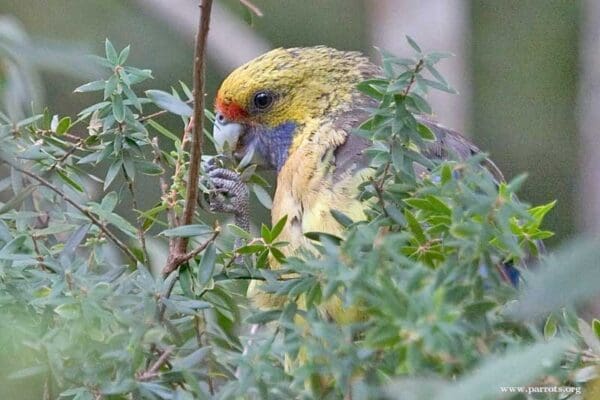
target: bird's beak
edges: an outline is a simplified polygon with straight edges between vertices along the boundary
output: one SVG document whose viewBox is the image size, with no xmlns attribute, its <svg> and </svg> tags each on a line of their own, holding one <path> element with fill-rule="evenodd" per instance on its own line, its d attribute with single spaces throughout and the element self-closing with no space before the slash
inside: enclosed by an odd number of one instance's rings
<svg viewBox="0 0 600 400">
<path fill-rule="evenodd" d="M 215 114 L 215 120 L 213 130 L 213 137 L 215 141 L 216 150 L 220 153 L 228 150 L 231 151 L 235 151 L 239 143 L 245 127 L 241 124 L 229 121 L 220 113 Z"/>
<path fill-rule="evenodd" d="M 215 121 L 213 131 L 213 136 L 217 151 L 221 154 L 227 153 L 232 154 L 236 159 L 240 161 L 240 165 L 244 166 L 250 164 L 256 164 L 260 166 L 266 165 L 264 160 L 257 150 L 257 140 L 256 135 L 252 133 L 254 131 L 247 125 L 238 123 L 227 120 L 222 114 L 217 112 L 215 116 Z"/>
</svg>

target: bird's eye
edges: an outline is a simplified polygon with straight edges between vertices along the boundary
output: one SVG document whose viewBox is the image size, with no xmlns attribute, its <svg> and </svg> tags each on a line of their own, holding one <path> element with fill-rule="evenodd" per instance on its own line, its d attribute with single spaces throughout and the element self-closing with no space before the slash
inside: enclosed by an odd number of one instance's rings
<svg viewBox="0 0 600 400">
<path fill-rule="evenodd" d="M 256 93 L 253 99 L 254 106 L 255 106 L 257 110 L 265 110 L 271 106 L 274 100 L 274 97 L 272 93 L 266 92 L 260 92 Z"/>
</svg>

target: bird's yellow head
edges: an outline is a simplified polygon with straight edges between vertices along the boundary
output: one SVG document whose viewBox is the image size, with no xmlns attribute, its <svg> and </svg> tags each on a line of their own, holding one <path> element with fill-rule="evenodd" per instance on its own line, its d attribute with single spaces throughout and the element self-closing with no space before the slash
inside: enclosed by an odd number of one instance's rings
<svg viewBox="0 0 600 400">
<path fill-rule="evenodd" d="M 325 120 L 349 109 L 354 97 L 358 95 L 356 85 L 366 77 L 374 74 L 377 68 L 359 53 L 339 51 L 328 47 L 320 46 L 307 48 L 275 49 L 253 60 L 233 71 L 223 82 L 217 94 L 215 105 L 216 119 L 214 136 L 219 147 L 229 141 L 239 158 L 252 151 L 262 159 L 264 164 L 279 170 L 286 159 L 295 135 L 310 121 Z"/>
</svg>

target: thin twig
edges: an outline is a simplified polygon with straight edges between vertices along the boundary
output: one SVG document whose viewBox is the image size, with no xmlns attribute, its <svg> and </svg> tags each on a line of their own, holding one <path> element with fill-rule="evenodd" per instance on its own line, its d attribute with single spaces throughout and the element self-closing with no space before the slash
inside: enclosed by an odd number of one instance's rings
<svg viewBox="0 0 600 400">
<path fill-rule="evenodd" d="M 205 323 L 204 323 L 206 316 L 204 310 L 202 313 L 202 318 L 198 315 L 194 316 L 196 338 L 198 347 L 201 348 L 207 345 L 206 340 L 207 342 L 206 336 Z M 214 397 L 215 390 L 212 377 L 211 368 L 212 360 L 210 359 L 206 362 L 208 371 L 207 376 L 207 382 L 210 394 Z"/>
<path fill-rule="evenodd" d="M 201 244 L 191 251 L 188 252 L 183 255 L 181 263 L 187 262 L 189 260 L 197 255 L 205 249 L 210 243 L 214 242 L 214 241 L 220 232 L 220 228 L 217 224 L 215 227 L 212 235 L 208 240 Z"/>
<path fill-rule="evenodd" d="M 144 122 L 150 119 L 156 118 L 156 117 L 164 115 L 170 112 L 167 110 L 162 110 L 146 115 L 140 116 L 138 119 L 138 121 L 143 123 Z"/>
<path fill-rule="evenodd" d="M 61 164 L 70 156 L 76 151 L 77 151 L 84 142 L 85 139 L 81 138 L 74 144 L 59 158 L 52 164 L 49 170 L 49 171 L 53 171 L 55 169 Z"/>
<path fill-rule="evenodd" d="M 159 181 L 161 194 L 161 198 L 167 208 L 167 219 L 169 228 L 175 227 L 175 217 L 173 208 L 171 204 L 167 201 L 168 197 L 168 192 L 169 188 L 166 180 L 163 172 L 159 177 Z M 158 138 L 154 137 L 151 142 L 152 147 L 154 155 L 153 163 L 164 170 L 166 170 L 165 166 L 163 165 L 161 151 L 158 142 Z"/>
<path fill-rule="evenodd" d="M 41 270 L 46 271 L 48 271 L 44 261 L 44 258 L 41 253 L 39 247 L 37 240 L 38 238 L 35 234 L 31 234 L 32 241 L 33 243 L 34 251 L 36 255 L 36 259 Z"/>
<path fill-rule="evenodd" d="M 403 96 L 407 96 L 410 92 L 413 86 L 420 71 L 423 69 L 424 65 L 424 59 L 420 59 L 417 64 L 416 64 L 412 74 L 411 79 L 403 92 Z"/>
<path fill-rule="evenodd" d="M 138 121 L 143 123 L 144 122 L 150 119 L 154 119 L 155 118 L 169 113 L 169 111 L 167 110 L 161 110 L 147 115 L 142 115 L 138 117 Z M 190 104 L 192 104 L 193 100 L 189 100 L 185 101 L 185 103 Z"/>
<path fill-rule="evenodd" d="M 220 228 L 216 226 L 211 237 L 199 245 L 191 251 L 183 254 L 179 254 L 175 261 L 179 263 L 178 266 L 188 261 L 197 255 L 208 247 L 216 238 L 220 232 Z M 177 278 L 171 280 L 169 285 L 163 294 L 161 298 L 169 298 L 175 285 Z M 166 310 L 166 306 L 163 301 L 158 312 L 158 316 L 159 320 L 164 321 L 164 314 Z"/>
<path fill-rule="evenodd" d="M 192 250 L 188 252 L 184 253 L 180 253 L 173 255 L 173 262 L 178 266 L 188 261 L 193 258 L 201 252 L 211 243 L 216 239 L 220 232 L 220 227 L 216 226 L 210 238 Z"/>
<path fill-rule="evenodd" d="M 196 40 L 194 68 L 194 83 L 193 88 L 194 106 L 192 119 L 193 123 L 191 146 L 191 151 L 186 188 L 185 202 L 182 223 L 181 225 L 188 225 L 192 223 L 197 201 L 198 187 L 198 182 L 200 170 L 200 163 L 202 152 L 202 144 L 204 125 L 204 80 L 205 57 L 207 40 L 212 4 L 212 0 L 202 0 L 201 8 L 201 12 Z M 163 275 L 167 275 L 178 268 L 181 264 L 189 259 L 181 256 L 186 250 L 188 242 L 188 238 L 179 238 L 175 247 L 168 257 L 167 264 L 163 270 Z"/>
<path fill-rule="evenodd" d="M 98 218 L 87 209 L 83 207 L 73 200 L 62 191 L 48 181 L 28 171 L 21 168 L 6 160 L 1 160 L 1 162 L 5 163 L 20 172 L 36 181 L 56 193 L 66 202 L 72 205 L 76 209 L 84 215 L 95 225 L 122 251 L 134 262 L 137 263 L 137 258 L 121 240 L 107 228 L 105 224 L 101 222 Z"/>
<path fill-rule="evenodd" d="M 140 218 L 140 214 L 136 218 L 136 225 L 138 237 L 143 253 L 144 261 L 149 261 L 149 257 L 147 249 L 144 230 Z M 139 210 L 136 196 L 134 188 L 133 181 L 128 175 L 123 166 L 122 171 L 129 191 L 131 196 L 132 204 L 135 213 Z"/>
<path fill-rule="evenodd" d="M 172 354 L 173 350 L 172 348 L 168 348 L 162 353 L 154 364 L 147 370 L 137 374 L 137 378 L 139 381 L 143 381 L 152 379 L 158 376 L 159 374 L 158 370 L 165 364 L 168 363 L 168 357 Z"/>
</svg>

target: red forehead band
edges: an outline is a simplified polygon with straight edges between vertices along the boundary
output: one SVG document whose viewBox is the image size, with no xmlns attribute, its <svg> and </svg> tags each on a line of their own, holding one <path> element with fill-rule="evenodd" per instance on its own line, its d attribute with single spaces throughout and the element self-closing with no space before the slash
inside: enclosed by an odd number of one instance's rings
<svg viewBox="0 0 600 400">
<path fill-rule="evenodd" d="M 241 106 L 234 102 L 229 101 L 229 102 L 224 101 L 219 95 L 216 100 L 215 105 L 216 110 L 222 114 L 227 120 L 232 121 L 236 121 L 244 118 L 248 116 L 248 113 Z"/>
</svg>

